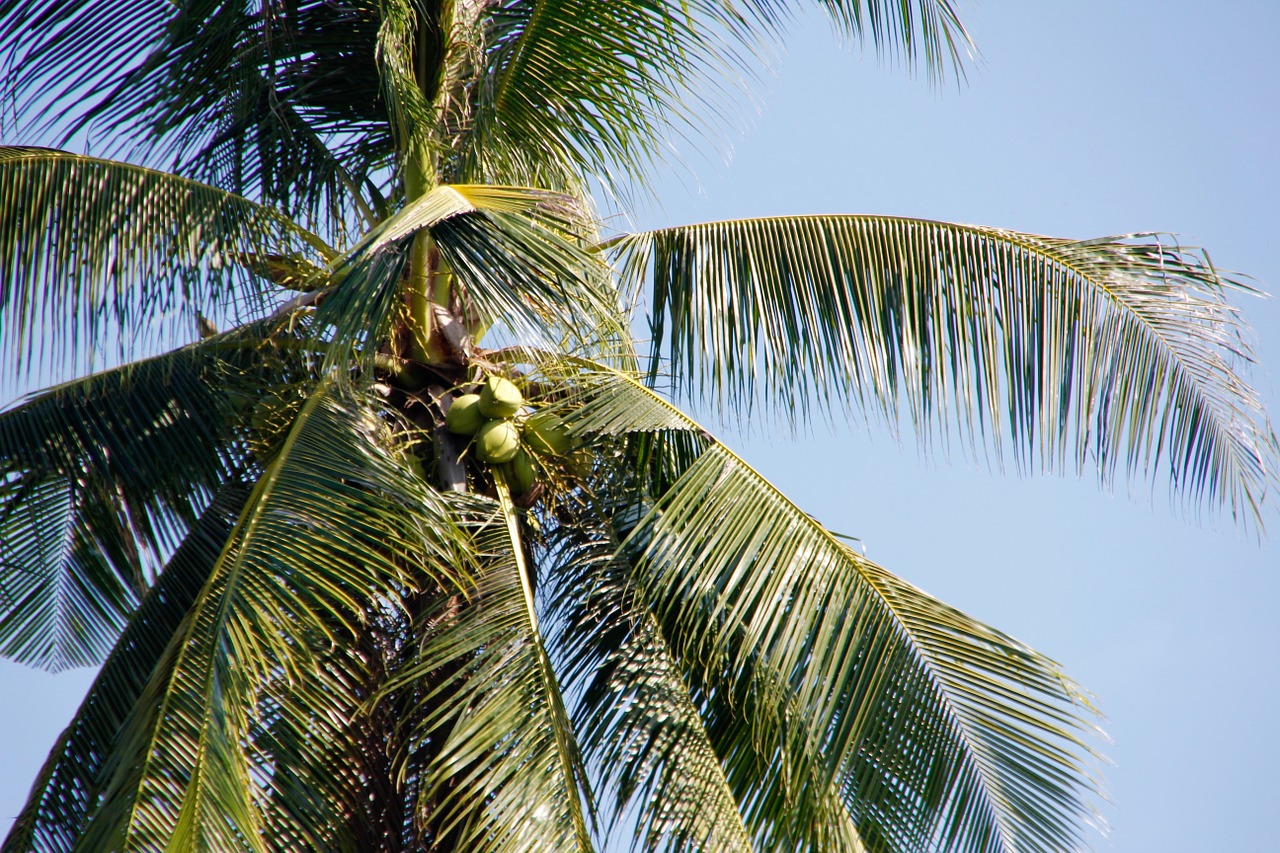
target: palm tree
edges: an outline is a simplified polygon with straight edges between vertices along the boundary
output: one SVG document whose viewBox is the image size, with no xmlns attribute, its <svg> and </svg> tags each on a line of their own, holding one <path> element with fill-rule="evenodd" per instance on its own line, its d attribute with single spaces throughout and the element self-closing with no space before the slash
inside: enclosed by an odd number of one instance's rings
<svg viewBox="0 0 1280 853">
<path fill-rule="evenodd" d="M 946 424 L 1049 463 L 1168 470 L 1185 493 L 1256 525 L 1276 469 L 1266 416 L 1236 374 L 1242 329 L 1223 292 L 1240 284 L 1156 237 L 1071 241 L 895 217 L 831 216 L 721 222 L 635 234 L 603 234 L 588 189 L 626 200 L 657 167 L 655 141 L 671 131 L 699 133 L 763 41 L 777 36 L 786 6 L 761 2 L 285 2 L 274 4 L 126 2 L 0 0 L 6 93 L 20 141 L 105 139 L 107 159 L 30 146 L 0 149 L 1 344 L 7 363 L 39 370 L 107 346 L 141 359 L 48 389 L 0 412 L 0 650 L 9 658 L 54 669 L 102 662 L 100 675 L 43 769 L 4 850 L 590 849 L 622 821 L 642 849 L 1063 850 L 1078 842 L 1093 791 L 1092 706 L 1051 660 L 898 580 L 810 518 L 669 400 L 683 394 L 725 411 L 761 403 L 800 421 L 833 407 L 929 429 Z M 840 25 L 939 74 L 953 68 L 968 39 L 947 2 L 827 4 Z M 206 314 L 199 341 L 152 356 Z M 648 320 L 647 350 L 631 338 L 636 319 Z"/>
</svg>

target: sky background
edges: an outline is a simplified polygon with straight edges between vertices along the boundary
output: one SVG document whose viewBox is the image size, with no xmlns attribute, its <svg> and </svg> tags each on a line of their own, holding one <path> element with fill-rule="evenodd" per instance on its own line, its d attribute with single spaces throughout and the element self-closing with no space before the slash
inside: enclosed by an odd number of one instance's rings
<svg viewBox="0 0 1280 853">
<path fill-rule="evenodd" d="M 726 163 L 694 161 L 696 181 L 678 166 L 657 187 L 663 204 L 635 214 L 637 228 L 755 215 L 848 212 L 906 215 L 1080 238 L 1144 231 L 1174 231 L 1185 243 L 1207 247 L 1218 267 L 1251 275 L 1264 290 L 1280 291 L 1280 164 L 1280 2 L 1164 0 L 982 1 L 958 5 L 982 53 L 964 86 L 932 87 L 857 50 L 840 50 L 827 25 L 816 16 L 799 21 L 762 94 L 762 108 Z M 1112 492 L 1100 491 L 1092 474 L 1002 475 L 959 454 L 924 454 L 912 443 L 854 423 L 795 436 L 768 423 L 746 432 L 725 425 L 718 434 L 829 528 L 861 538 L 870 557 L 918 586 L 1052 656 L 1097 698 L 1111 743 L 1098 742 L 1113 764 L 1103 770 L 1110 803 L 1098 804 L 1112 829 L 1093 846 L 1123 853 L 1174 853 L 1205 850 L 1263 853 L 1277 849 L 1272 815 L 1279 792 L 1280 731 L 1274 723 L 1280 692 L 1280 511 L 1271 509 L 1269 539 L 1260 545 L 1225 519 L 1196 521 L 1170 504 L 1163 481 L 1122 483 Z M 0 833 L 6 831 L 46 753 L 88 686 L 88 671 L 51 675 L 0 663 Z M 1261 364 L 1251 375 L 1274 415 L 1280 415 L 1280 304 L 1240 297 L 1238 303 L 1258 333 Z M 5 384 L 0 404 L 15 393 Z"/>
</svg>

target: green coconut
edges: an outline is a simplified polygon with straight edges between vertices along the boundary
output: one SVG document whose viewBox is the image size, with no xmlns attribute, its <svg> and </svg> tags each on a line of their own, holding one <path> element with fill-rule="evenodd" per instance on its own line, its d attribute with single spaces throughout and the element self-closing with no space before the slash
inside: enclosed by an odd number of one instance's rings
<svg viewBox="0 0 1280 853">
<path fill-rule="evenodd" d="M 458 397 L 454 400 L 446 414 L 445 423 L 446 429 L 450 432 L 462 435 L 475 435 L 486 419 L 480 408 L 481 394 L 466 394 Z"/>
<path fill-rule="evenodd" d="M 512 422 L 504 419 L 494 419 L 486 422 L 478 431 L 475 439 L 477 455 L 484 461 L 497 464 L 511 461 L 516 455 L 520 447 L 519 431 Z"/>
<path fill-rule="evenodd" d="M 487 418 L 509 418 L 515 415 L 524 403 L 523 396 L 515 384 L 501 376 L 489 375 L 486 379 L 480 394 L 479 409 Z"/>
<path fill-rule="evenodd" d="M 520 449 L 515 455 L 510 464 L 511 486 L 513 492 L 517 494 L 524 494 L 532 488 L 536 480 L 535 473 L 530 456 L 524 449 Z"/>
<path fill-rule="evenodd" d="M 550 413 L 539 412 L 530 416 L 523 424 L 523 437 L 528 446 L 535 452 L 542 455 L 563 455 L 569 451 L 572 446 L 572 440 L 568 431 L 558 417 Z"/>
</svg>

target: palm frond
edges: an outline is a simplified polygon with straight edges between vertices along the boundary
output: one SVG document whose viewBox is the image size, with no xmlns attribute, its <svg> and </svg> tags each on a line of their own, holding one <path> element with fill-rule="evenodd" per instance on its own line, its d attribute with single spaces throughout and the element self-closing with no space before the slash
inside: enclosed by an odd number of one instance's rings
<svg viewBox="0 0 1280 853">
<path fill-rule="evenodd" d="M 845 831 L 825 792 L 833 791 L 856 834 L 869 849 L 1071 850 L 1089 810 L 1091 705 L 1053 661 L 923 593 L 862 557 L 798 508 L 723 446 L 715 443 L 700 454 L 673 486 L 650 498 L 620 552 L 634 565 L 631 580 L 640 602 L 653 614 L 696 695 L 714 745 L 758 843 L 767 826 L 769 844 L 822 849 L 838 843 L 829 833 Z M 611 436 L 670 429 L 678 414 L 672 407 L 642 405 L 653 394 L 634 379 L 618 373 L 608 392 L 628 400 L 580 419 L 573 430 L 585 438 L 597 427 Z M 768 825 L 778 814 L 790 815 L 790 823 Z M 681 417 L 688 431 L 701 431 L 694 421 Z M 622 420 L 623 411 L 635 412 L 630 425 Z"/>
<path fill-rule="evenodd" d="M 388 121 L 398 151 L 402 153 L 402 169 L 411 160 L 417 160 L 413 168 L 428 169 L 435 153 L 430 150 L 434 120 L 432 108 L 440 82 L 449 33 L 443 31 L 448 22 L 441 20 L 442 14 L 430 15 L 424 5 L 413 0 L 383 0 L 379 3 L 380 21 L 375 54 L 385 101 L 388 107 Z"/>
<path fill-rule="evenodd" d="M 236 444 L 231 389 L 217 386 L 248 364 L 219 359 L 208 343 L 58 386 L 0 414 L 0 598 L 0 655 L 53 669 L 97 663 L 109 648 L 164 557 L 180 541 L 209 498 L 244 462 L 244 449 Z"/>
<path fill-rule="evenodd" d="M 249 326 L 172 352 L 56 386 L 0 413 L 0 557 L 0 655 L 54 669 L 97 663 L 113 643 L 125 619 L 149 585 L 154 574 L 222 484 L 257 466 L 244 439 L 257 400 L 267 389 L 310 378 L 305 352 L 287 346 L 297 341 L 263 341 L 260 326 Z"/>
<path fill-rule="evenodd" d="M 673 141 L 667 134 L 702 136 L 729 122 L 723 105 L 734 89 L 741 95 L 753 73 L 751 61 L 767 38 L 779 35 L 786 18 L 802 4 L 769 0 L 734 3 L 711 0 L 683 3 L 617 1 L 604 6 L 579 0 L 526 0 L 504 4 L 491 15 L 484 80 L 477 90 L 471 125 L 453 148 L 457 159 L 445 169 L 450 179 L 534 184 L 572 192 L 587 174 L 605 182 L 612 192 L 629 193 L 663 160 Z M 959 70 L 961 54 L 972 46 L 948 0 L 901 2 L 839 0 L 822 3 L 840 28 L 858 39 L 869 39 L 879 53 L 900 56 L 909 67 L 922 60 L 931 75 L 942 76 L 949 67 Z"/>
<path fill-rule="evenodd" d="M 578 245 L 581 216 L 558 194 L 526 188 L 441 184 L 372 229 L 342 257 L 330 264 L 337 282 L 316 313 L 316 325 L 333 344 L 334 359 L 367 343 L 385 339 L 400 308 L 402 293 L 401 277 L 408 260 L 410 240 L 419 232 L 426 231 L 483 330 L 497 324 L 503 331 L 546 342 L 593 340 L 602 335 L 629 339 L 613 285 L 599 259 Z M 364 345 L 365 361 L 372 357 L 374 349 Z"/>
<path fill-rule="evenodd" d="M 624 825 L 628 815 L 638 815 L 631 847 L 648 851 L 706 850 L 747 853 L 753 849 L 750 835 L 688 686 L 655 620 L 638 602 L 629 584 L 631 567 L 618 559 L 618 525 L 599 501 L 557 524 L 547 560 L 549 595 L 556 618 L 556 645 L 564 656 L 570 693 L 579 697 L 573 716 L 587 758 L 599 783 L 596 797 L 612 794 L 614 825 Z"/>
<path fill-rule="evenodd" d="M 948 0 L 913 0 L 909 2 L 893 0 L 823 0 L 822 4 L 836 24 L 851 36 L 864 42 L 869 38 L 877 53 L 900 61 L 911 70 L 922 64 L 931 79 L 940 81 L 949 70 L 963 75 L 963 61 L 975 52 L 975 47 L 963 25 L 953 3 Z"/>
<path fill-rule="evenodd" d="M 433 237 L 447 263 L 487 324 L 499 325 L 529 341 L 549 342 L 593 340 L 603 334 L 615 340 L 626 335 L 617 295 L 600 261 L 559 233 L 526 216 L 498 211 L 449 219 L 433 230 Z"/>
<path fill-rule="evenodd" d="M 114 550 L 119 557 L 120 545 L 132 543 L 132 536 L 121 530 L 121 519 L 114 513 L 99 518 L 101 506 L 82 507 L 70 480 L 63 478 L 16 477 L 0 485 L 0 655 L 16 661 L 56 670 L 99 663 L 133 611 L 142 590 L 133 585 L 135 562 L 126 554 L 122 565 L 110 559 Z M 116 548 L 94 547 L 106 539 Z"/>
<path fill-rule="evenodd" d="M 602 5 L 575 0 L 521 1 L 504 4 L 492 13 L 484 79 L 476 94 L 474 120 L 456 148 L 457 159 L 450 173 L 463 180 L 537 185 L 565 191 L 576 190 L 586 173 L 602 177 L 620 191 L 624 180 L 611 180 L 616 168 L 626 178 L 641 178 L 661 157 L 656 141 L 664 138 L 661 129 L 673 120 L 705 126 L 705 116 L 719 114 L 716 97 L 728 71 L 742 68 L 733 58 L 741 47 L 742 23 L 735 9 L 715 1 L 677 4 L 626 1 Z"/>
<path fill-rule="evenodd" d="M 111 343 L 129 353 L 179 335 L 174 321 L 191 322 L 194 309 L 214 315 L 242 300 L 265 305 L 261 284 L 250 279 L 238 259 L 261 252 L 326 256 L 332 252 L 319 239 L 271 209 L 213 187 L 154 170 L 48 149 L 0 147 L 0 268 L 5 276 L 0 289 L 0 350 L 11 360 L 52 364 Z"/>
<path fill-rule="evenodd" d="M 202 589 L 247 495 L 247 488 L 234 483 L 222 489 L 171 558 L 131 618 L 72 721 L 64 731 L 33 786 L 31 796 L 0 849 L 6 853 L 35 850 L 51 853 L 71 853 L 97 805 L 104 788 L 103 772 L 117 746 L 119 736 L 176 631 Z"/>
<path fill-rule="evenodd" d="M 31 0 L 0 0 L 0 52 L 6 72 L 0 85 L 5 105 L 12 105 L 14 126 L 26 129 L 25 139 L 40 139 L 69 133 L 81 119 L 85 103 L 92 94 L 109 90 L 161 39 L 165 24 L 173 14 L 174 5 L 164 0 L 127 0 L 113 5 L 111 17 L 103 16 L 101 4 L 90 0 L 54 0 L 48 3 Z M 84 62 L 86 56 L 94 56 L 95 62 Z"/>
<path fill-rule="evenodd" d="M 82 839 L 90 849 L 149 849 L 158 844 L 182 849 L 261 850 L 264 813 L 258 801 L 289 768 L 256 765 L 249 739 L 255 726 L 281 720 L 313 726 L 312 769 L 331 756 L 331 745 L 343 737 L 344 719 L 329 713 L 330 704 L 346 693 L 355 656 L 334 651 L 348 649 L 366 612 L 379 600 L 392 607 L 404 589 L 462 584 L 456 569 L 461 539 L 439 499 L 389 450 L 385 427 L 361 401 L 322 381 L 298 414 L 286 440 L 260 478 L 191 610 L 174 637 L 114 756 L 112 776 L 99 809 Z M 303 835 L 308 821 L 332 817 L 322 811 L 295 815 Z M 318 837 L 325 837 L 324 827 L 310 827 Z"/>
<path fill-rule="evenodd" d="M 730 405 L 748 405 L 757 392 L 802 416 L 813 402 L 853 404 L 895 426 L 905 414 L 923 434 L 948 427 L 952 411 L 970 439 L 985 437 L 999 450 L 1010 438 L 1020 463 L 1094 465 L 1105 482 L 1121 468 L 1132 474 L 1165 466 L 1176 489 L 1189 499 L 1216 502 L 1246 522 L 1261 522 L 1264 499 L 1278 477 L 1276 444 L 1257 396 L 1234 372 L 1251 358 L 1248 331 L 1223 294 L 1246 285 L 1219 274 L 1203 257 L 1152 235 L 1075 241 L 920 220 L 864 216 L 811 216 L 732 221 L 668 229 L 625 237 L 614 246 L 628 289 L 653 282 L 654 357 L 668 357 L 677 388 Z"/>
<path fill-rule="evenodd" d="M 472 519 L 474 552 L 481 566 L 476 586 L 456 612 L 438 617 L 417 658 L 388 683 L 388 691 L 416 681 L 436 679 L 436 688 L 416 711 L 416 738 L 441 741 L 423 780 L 419 810 L 435 835 L 454 839 L 459 848 L 484 853 L 511 853 L 528 850 L 592 850 L 583 802 L 590 802 L 585 774 L 559 685 L 532 604 L 520 536 L 511 532 L 516 521 L 508 499 L 498 503 L 478 496 L 450 495 L 462 516 Z"/>
<path fill-rule="evenodd" d="M 706 671 L 707 690 L 730 688 L 745 678 L 755 682 L 743 695 L 752 728 L 774 733 L 779 753 L 794 756 L 783 769 L 798 784 L 824 773 L 839 790 L 863 838 L 904 850 L 942 843 L 955 850 L 1062 850 L 1077 845 L 1081 814 L 1090 815 L 1079 788 L 1087 778 L 1087 704 L 1053 662 L 936 601 L 856 555 L 718 447 L 708 452 L 633 535 L 642 590 L 685 660 Z M 749 756 L 729 773 L 739 783 L 755 778 L 760 768 Z M 808 819 L 816 830 L 829 818 L 817 807 Z M 731 743 L 750 736 L 732 725 L 724 740 Z"/>
<path fill-rule="evenodd" d="M 164 163 L 179 172 L 276 205 L 337 239 L 347 226 L 339 212 L 350 203 L 367 207 L 382 201 L 372 179 L 394 154 L 374 56 L 379 22 L 377 2 L 306 2 L 276 6 L 138 1 L 112 5 L 109 26 L 95 0 L 59 0 L 51 6 L 23 0 L 7 0 L 0 8 L 0 50 L 18 71 L 3 86 L 5 101 L 15 103 L 16 123 L 27 128 L 25 138 L 60 138 L 65 145 L 78 133 L 104 138 L 108 156 L 123 156 L 153 165 Z"/>
</svg>

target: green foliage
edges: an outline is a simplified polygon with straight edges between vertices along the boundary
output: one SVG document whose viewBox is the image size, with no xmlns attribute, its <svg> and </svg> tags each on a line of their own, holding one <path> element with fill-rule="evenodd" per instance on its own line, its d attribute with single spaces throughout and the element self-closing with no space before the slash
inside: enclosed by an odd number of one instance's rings
<svg viewBox="0 0 1280 853">
<path fill-rule="evenodd" d="M 1198 255 L 1149 235 L 1078 242 L 901 218 L 838 216 L 745 220 L 602 238 L 588 186 L 622 197 L 642 189 L 666 134 L 706 134 L 795 5 L 784 1 L 320 0 L 269 4 L 148 1 L 0 0 L 1 93 L 25 143 L 102 133 L 123 162 L 28 146 L 0 148 L 0 345 L 6 364 L 44 368 L 111 345 L 150 354 L 207 314 L 228 331 L 55 387 L 0 410 L 0 655 L 53 669 L 102 662 L 99 677 L 47 762 L 2 850 L 593 850 L 620 838 L 643 850 L 1056 851 L 1077 846 L 1096 796 L 1093 707 L 1051 659 L 924 594 L 847 547 L 657 391 L 658 382 L 723 410 L 783 412 L 795 422 L 850 408 L 923 435 L 954 427 L 1023 458 L 1141 474 L 1164 467 L 1185 499 L 1260 525 L 1278 465 L 1268 419 L 1237 370 L 1249 353 L 1224 280 Z M 948 0 L 828 0 L 837 27 L 937 76 L 955 70 L 968 40 Z M 654 336 L 644 355 L 629 330 L 645 319 Z M 468 403 L 494 420 L 459 424 Z"/>
</svg>

